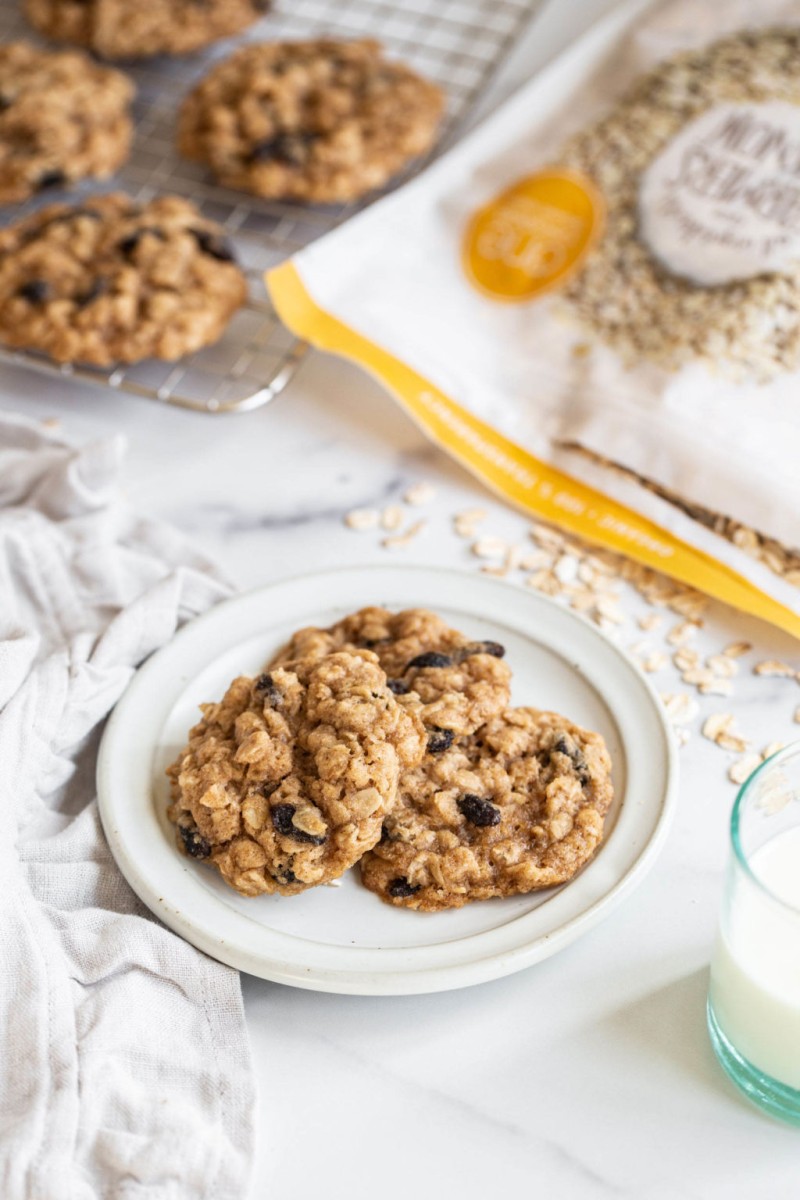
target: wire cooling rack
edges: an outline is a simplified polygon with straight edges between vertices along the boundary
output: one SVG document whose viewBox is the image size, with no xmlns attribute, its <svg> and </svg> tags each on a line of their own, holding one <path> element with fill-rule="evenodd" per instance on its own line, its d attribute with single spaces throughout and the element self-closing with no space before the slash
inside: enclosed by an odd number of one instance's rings
<svg viewBox="0 0 800 1200">
<path fill-rule="evenodd" d="M 0 361 L 22 364 L 45 373 L 103 385 L 173 405 L 211 413 L 246 411 L 262 406 L 279 393 L 292 376 L 307 347 L 281 325 L 263 284 L 263 273 L 377 198 L 378 193 L 357 204 L 321 207 L 262 200 L 215 184 L 204 167 L 181 160 L 174 147 L 176 109 L 185 93 L 220 58 L 230 53 L 234 43 L 227 41 L 199 55 L 184 58 L 158 59 L 127 67 L 138 88 L 134 109 L 136 133 L 132 157 L 110 184 L 82 186 L 71 199 L 115 187 L 126 191 L 141 201 L 166 190 L 192 199 L 206 216 L 219 222 L 233 241 L 249 280 L 249 298 L 218 343 L 172 364 L 153 360 L 109 370 L 77 366 L 60 366 L 35 353 L 0 350 Z M 277 0 L 269 13 L 248 30 L 243 40 L 303 39 L 328 34 L 341 37 L 376 36 L 389 54 L 401 58 L 443 87 L 447 97 L 446 115 L 436 153 L 444 147 L 542 0 L 293 0 Z M 34 36 L 20 14 L 19 0 L 0 0 L 0 42 Z M 21 217 L 41 205 L 62 197 L 49 190 L 45 198 L 0 210 L 0 224 Z M 420 167 L 419 162 L 392 182 L 396 186 Z"/>
</svg>

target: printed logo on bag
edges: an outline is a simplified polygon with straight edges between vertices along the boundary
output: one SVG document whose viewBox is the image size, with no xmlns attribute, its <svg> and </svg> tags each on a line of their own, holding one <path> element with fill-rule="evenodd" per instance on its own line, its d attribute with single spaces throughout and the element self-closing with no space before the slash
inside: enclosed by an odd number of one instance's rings
<svg viewBox="0 0 800 1200">
<path fill-rule="evenodd" d="M 555 168 L 527 177 L 507 189 L 475 214 L 467 229 L 463 246 L 463 260 L 468 279 L 484 294 L 501 301 L 527 301 L 562 284 L 577 271 L 602 230 L 605 208 L 602 197 L 588 178 Z"/>
<path fill-rule="evenodd" d="M 717 105 L 685 125 L 642 175 L 639 196 L 640 233 L 652 253 L 670 272 L 703 286 L 721 285 L 765 273 L 794 271 L 800 259 L 800 106 L 782 102 Z"/>
</svg>

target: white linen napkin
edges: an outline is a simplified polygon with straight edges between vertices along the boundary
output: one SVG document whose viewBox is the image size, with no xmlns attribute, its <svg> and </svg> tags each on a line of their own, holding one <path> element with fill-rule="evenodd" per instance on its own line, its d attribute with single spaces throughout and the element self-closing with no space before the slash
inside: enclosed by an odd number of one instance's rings
<svg viewBox="0 0 800 1200">
<path fill-rule="evenodd" d="M 144 658 L 169 638 L 180 623 L 228 594 L 228 587 L 177 532 L 133 513 L 119 497 L 117 479 L 124 443 L 118 438 L 75 449 L 39 425 L 0 413 L 0 1053 L 0 1196 L 14 1200 L 244 1200 L 252 1150 L 253 1082 L 238 974 L 192 948 L 151 917 L 119 874 L 103 836 L 95 800 L 94 768 L 100 725 Z"/>
</svg>

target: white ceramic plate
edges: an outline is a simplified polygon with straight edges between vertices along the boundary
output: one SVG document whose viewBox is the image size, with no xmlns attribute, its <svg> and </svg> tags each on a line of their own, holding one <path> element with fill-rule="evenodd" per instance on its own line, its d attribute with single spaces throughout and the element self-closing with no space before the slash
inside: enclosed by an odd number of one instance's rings
<svg viewBox="0 0 800 1200">
<path fill-rule="evenodd" d="M 215 958 L 257 976 L 304 988 L 355 994 L 408 994 L 457 988 L 512 973 L 551 955 L 594 925 L 640 882 L 663 844 L 675 797 L 678 770 L 671 735 L 654 692 L 632 663 L 591 624 L 543 597 L 478 575 L 441 570 L 390 566 L 346 569 L 293 579 L 235 598 L 190 623 L 140 669 L 108 723 L 99 755 L 98 782 L 101 817 L 114 856 L 133 890 L 166 925 Z M 430 607 L 472 638 L 502 641 L 514 671 L 512 702 L 557 710 L 604 735 L 614 764 L 615 803 L 607 822 L 608 835 L 597 855 L 570 884 L 546 892 L 473 904 L 452 912 L 421 914 L 384 905 L 360 884 L 357 870 L 349 871 L 340 887 L 320 887 L 298 897 L 242 898 L 222 883 L 217 873 L 178 854 L 166 815 L 167 789 L 164 770 L 180 751 L 201 701 L 218 698 L 236 673 L 256 673 L 295 628 L 308 624 L 326 625 L 365 604 Z"/>
</svg>

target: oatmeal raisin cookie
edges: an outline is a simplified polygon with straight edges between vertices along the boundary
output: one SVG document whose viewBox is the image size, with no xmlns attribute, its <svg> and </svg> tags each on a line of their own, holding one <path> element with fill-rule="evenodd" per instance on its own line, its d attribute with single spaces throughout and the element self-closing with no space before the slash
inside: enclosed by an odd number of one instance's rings
<svg viewBox="0 0 800 1200">
<path fill-rule="evenodd" d="M 611 763 L 602 736 L 582 729 L 557 714 L 518 707 L 493 718 L 475 734 L 458 740 L 440 756 L 426 756 L 421 765 L 404 772 L 396 806 L 386 819 L 381 840 L 360 862 L 363 883 L 387 903 L 428 912 L 461 906 L 470 901 L 530 892 L 568 882 L 589 859 L 602 841 L 604 820 L 612 801 Z"/>
<path fill-rule="evenodd" d="M 505 650 L 498 642 L 473 640 L 446 625 L 438 615 L 425 609 L 411 609 L 396 613 L 377 607 L 367 607 L 341 620 L 327 630 L 311 627 L 299 630 L 274 661 L 279 662 L 306 656 L 316 657 L 338 650 L 357 652 L 363 649 L 374 651 L 388 677 L 389 685 L 404 705 L 417 711 L 429 731 L 430 752 L 442 753 L 456 736 L 470 733 L 508 705 L 511 672 L 503 658 Z"/>
<path fill-rule="evenodd" d="M 134 59 L 163 54 L 178 55 L 189 53 L 245 29 L 269 8 L 269 0 L 25 0 L 25 12 L 30 23 L 40 32 L 49 37 L 87 47 L 106 59 Z"/>
<path fill-rule="evenodd" d="M 395 802 L 400 772 L 420 761 L 424 750 L 424 733 L 416 717 L 398 705 L 374 656 L 339 653 L 322 658 L 291 663 L 256 678 L 236 678 L 220 703 L 202 705 L 203 718 L 190 734 L 188 745 L 168 771 L 173 785 L 169 818 L 176 824 L 179 845 L 189 856 L 211 863 L 230 886 L 247 896 L 278 892 L 289 896 L 337 878 L 379 840 L 382 821 Z"/>
<path fill-rule="evenodd" d="M 186 157 L 208 164 L 221 183 L 265 197 L 319 203 L 347 202 L 387 183 L 404 165 L 432 147 L 443 106 L 442 91 L 401 63 L 385 61 L 378 42 L 321 40 L 247 45 L 212 70 L 186 98 L 179 119 L 179 148 Z"/>
<path fill-rule="evenodd" d="M 63 188 L 87 177 L 107 179 L 128 157 L 133 132 L 129 109 L 134 92 L 133 83 L 119 71 L 98 65 L 80 51 L 45 51 L 21 41 L 0 46 L 0 203 L 20 202 L 47 188 Z"/>
<path fill-rule="evenodd" d="M 0 341 L 7 346 L 37 350 L 58 361 L 103 365 L 134 362 L 150 357 L 173 360 L 217 340 L 247 295 L 246 280 L 218 226 L 203 217 L 190 201 L 167 195 L 140 205 L 120 193 L 88 199 L 78 206 L 52 205 L 0 231 Z"/>
</svg>

